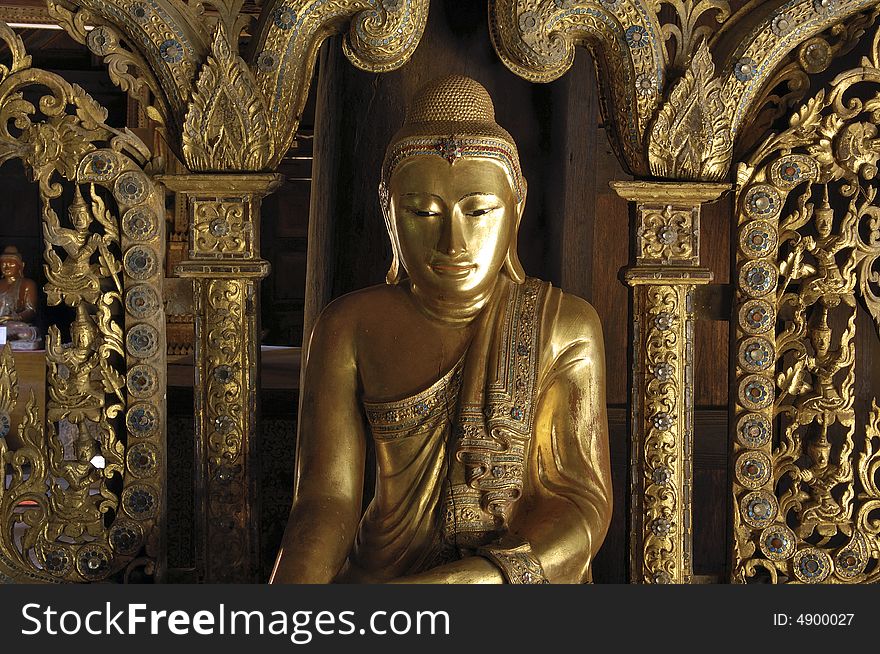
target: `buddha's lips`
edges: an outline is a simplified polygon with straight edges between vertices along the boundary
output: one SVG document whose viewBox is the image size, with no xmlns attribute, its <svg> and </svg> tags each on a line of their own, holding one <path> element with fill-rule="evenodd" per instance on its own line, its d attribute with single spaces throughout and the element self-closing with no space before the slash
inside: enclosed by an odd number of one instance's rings
<svg viewBox="0 0 880 654">
<path fill-rule="evenodd" d="M 439 274 L 460 275 L 471 271 L 477 268 L 477 264 L 462 262 L 460 263 L 434 263 L 430 264 L 431 269 Z"/>
</svg>

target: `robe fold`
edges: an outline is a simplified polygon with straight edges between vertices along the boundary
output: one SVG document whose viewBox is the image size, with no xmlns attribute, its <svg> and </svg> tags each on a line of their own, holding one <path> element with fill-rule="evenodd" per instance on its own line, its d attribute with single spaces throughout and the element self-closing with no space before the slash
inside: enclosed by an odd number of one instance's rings
<svg viewBox="0 0 880 654">
<path fill-rule="evenodd" d="M 566 403 L 585 400 L 576 383 L 578 366 L 594 365 L 576 339 L 558 339 L 563 292 L 531 277 L 519 285 L 503 275 L 492 297 L 477 318 L 476 332 L 463 357 L 433 384 L 416 394 L 391 402 L 363 402 L 366 424 L 375 444 L 377 471 L 375 495 L 360 521 L 355 545 L 336 581 L 376 583 L 419 572 L 465 556 L 517 529 L 517 508 L 541 497 L 572 504 L 589 548 L 590 540 L 603 538 L 610 514 L 610 482 L 600 472 L 607 445 L 596 445 L 606 432 L 598 425 L 584 426 L 577 413 L 584 407 L 565 409 Z M 581 580 L 590 580 L 588 563 Z"/>
</svg>

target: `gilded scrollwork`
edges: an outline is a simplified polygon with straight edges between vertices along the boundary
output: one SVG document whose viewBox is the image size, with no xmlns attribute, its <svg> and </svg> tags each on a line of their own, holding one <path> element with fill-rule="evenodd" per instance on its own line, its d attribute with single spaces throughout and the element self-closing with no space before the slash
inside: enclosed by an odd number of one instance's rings
<svg viewBox="0 0 880 654">
<path fill-rule="evenodd" d="M 613 188 L 623 197 L 636 203 L 637 262 L 626 273 L 627 283 L 633 287 L 633 358 L 631 476 L 631 529 L 630 580 L 635 583 L 689 583 L 692 576 L 691 482 L 692 478 L 694 323 L 692 294 L 696 285 L 710 283 L 713 274 L 700 266 L 699 223 L 701 204 L 717 199 L 728 187 L 717 184 L 672 184 L 641 182 L 612 182 Z"/>
<path fill-rule="evenodd" d="M 737 133 L 750 117 L 748 113 L 758 96 L 787 54 L 833 25 L 853 14 L 873 8 L 876 3 L 871 0 L 836 0 L 832 2 L 818 2 L 814 0 L 794 0 L 776 8 L 768 8 L 746 36 L 729 32 L 719 37 L 717 46 L 728 40 L 735 38 L 737 43 L 719 67 L 722 73 L 723 93 L 727 101 L 726 107 L 732 132 Z M 804 57 L 809 61 L 809 53 L 803 52 Z M 752 67 L 749 62 L 761 62 Z M 730 20 L 735 20 L 739 14 Z"/>
<path fill-rule="evenodd" d="M 199 201 L 194 201 L 192 231 L 192 237 L 197 251 L 204 255 L 214 254 L 218 256 L 245 256 L 253 251 L 253 227 L 245 218 L 246 207 L 235 201 Z"/>
<path fill-rule="evenodd" d="M 255 582 L 259 548 L 257 526 L 258 499 L 252 478 L 257 444 L 251 436 L 256 432 L 257 378 L 257 329 L 255 301 L 257 282 L 268 274 L 268 263 L 259 257 L 258 243 L 260 199 L 281 183 L 278 175 L 214 175 L 163 176 L 162 181 L 168 188 L 186 194 L 190 215 L 190 257 L 178 266 L 179 276 L 192 279 L 195 305 L 197 378 L 195 435 L 200 456 L 197 472 L 197 504 L 205 522 L 197 543 L 198 556 L 205 562 L 200 573 L 206 581 Z"/>
<path fill-rule="evenodd" d="M 103 59 L 111 79 L 119 88 L 138 100 L 153 119 L 166 126 L 173 136 L 178 133 L 173 118 L 176 111 L 182 111 L 184 106 L 179 89 L 172 83 L 170 88 L 164 88 L 167 79 L 153 71 L 149 60 L 130 44 L 121 26 L 108 23 L 99 26 L 94 36 L 90 37 L 88 26 L 94 27 L 99 20 L 88 8 L 72 3 L 47 0 L 48 14 L 73 38 L 89 47 L 95 54 Z"/>
<path fill-rule="evenodd" d="M 207 511 L 209 518 L 207 541 L 212 575 L 219 580 L 233 578 L 233 570 L 248 565 L 249 550 L 244 536 L 248 531 L 249 512 L 240 510 L 241 502 L 246 499 L 248 479 L 243 440 L 248 430 L 246 405 L 248 397 L 242 365 L 246 357 L 242 326 L 245 322 L 245 283 L 232 281 L 205 281 L 199 283 L 205 298 L 206 350 L 205 377 L 206 459 L 208 484 Z"/>
<path fill-rule="evenodd" d="M 795 49 L 791 51 L 769 80 L 765 82 L 759 95 L 752 104 L 745 122 L 751 128 L 741 131 L 733 154 L 750 152 L 764 136 L 772 123 L 802 102 L 811 88 L 810 76 L 825 72 L 834 60 L 852 51 L 879 15 L 876 7 L 847 17 L 833 24 L 818 35 L 808 39 Z M 783 19 L 777 19 L 777 24 Z"/>
<path fill-rule="evenodd" d="M 643 328 L 644 346 L 644 413 L 640 430 L 645 435 L 637 453 L 644 458 L 640 466 L 644 496 L 642 514 L 643 566 L 638 578 L 655 583 L 680 583 L 689 581 L 689 551 L 685 550 L 690 524 L 682 504 L 682 480 L 689 484 L 690 473 L 688 460 L 683 456 L 682 439 L 687 437 L 683 430 L 685 407 L 681 405 L 684 395 L 683 382 L 684 348 L 686 344 L 684 298 L 687 289 L 675 286 L 651 286 L 640 290 L 640 315 L 645 322 Z"/>
<path fill-rule="evenodd" d="M 638 232 L 639 245 L 638 250 L 640 262 L 648 261 L 670 263 L 674 261 L 680 263 L 692 263 L 699 250 L 698 233 L 694 228 L 694 209 L 675 207 L 667 205 L 653 207 L 651 211 L 645 211 Z"/>
<path fill-rule="evenodd" d="M 530 81 L 551 81 L 570 69 L 576 45 L 587 47 L 596 61 L 604 110 L 612 143 L 625 166 L 635 175 L 687 181 L 723 180 L 730 170 L 735 144 L 758 114 L 770 107 L 784 107 L 808 89 L 806 75 L 826 70 L 832 59 L 848 51 L 875 17 L 876 0 L 838 0 L 834 2 L 795 0 L 782 4 L 751 2 L 731 16 L 730 3 L 718 0 L 490 0 L 490 34 L 499 57 L 513 72 Z M 661 11 L 668 4 L 674 11 Z"/>
<path fill-rule="evenodd" d="M 16 372 L 11 347 L 8 343 L 0 351 L 0 439 L 5 439 L 11 431 L 12 425 L 12 413 L 18 401 L 19 392 Z"/>
<path fill-rule="evenodd" d="M 418 44 L 427 19 L 429 0 L 274 0 L 262 3 L 258 17 L 245 9 L 245 0 L 211 0 L 195 4 L 180 0 L 58 0 L 49 2 L 50 13 L 64 29 L 106 62 L 112 80 L 139 100 L 151 118 L 162 124 L 172 138 L 168 139 L 191 171 L 249 171 L 272 170 L 278 164 L 293 140 L 306 99 L 319 46 L 330 35 L 348 30 L 343 45 L 344 53 L 358 68 L 382 73 L 400 66 L 408 60 Z M 239 56 L 238 42 L 246 30 L 251 41 L 246 57 Z"/>
<path fill-rule="evenodd" d="M 136 320 L 124 317 L 123 300 L 141 259 L 128 254 L 137 248 L 160 253 L 164 233 L 149 226 L 150 217 L 163 210 L 163 199 L 144 170 L 146 147 L 130 134 L 106 126 L 106 113 L 81 89 L 48 72 L 32 69 L 20 41 L 8 26 L 0 22 L 0 36 L 10 47 L 12 63 L 0 70 L 0 161 L 20 157 L 39 183 L 42 206 L 47 304 L 66 304 L 75 310 L 68 336 L 56 324 L 49 327 L 46 344 L 48 398 L 44 418 L 32 394 L 17 432 L 22 445 L 13 450 L 0 438 L 0 458 L 14 473 L 0 488 L 0 568 L 4 576 L 21 581 L 97 581 L 121 571 L 145 566 L 155 574 L 161 537 L 156 531 L 163 505 L 164 448 L 164 348 L 141 358 L 125 349 L 139 328 L 150 327 L 161 340 L 164 322 L 160 305 Z M 125 456 L 137 433 L 132 427 L 125 374 L 127 366 L 140 363 L 155 371 L 156 379 L 140 397 L 154 412 L 156 427 L 142 443 L 155 453 L 151 474 L 136 476 Z M 61 217 L 52 206 L 67 184 L 74 186 L 68 215 Z M 157 269 L 140 280 L 155 291 L 161 287 Z M 36 105 L 22 98 L 33 91 L 41 94 Z M 153 508 L 148 514 L 137 510 L 144 502 Z M 3 358 L 3 367 L 13 367 L 11 359 Z M 13 397 L 7 383 L 3 398 Z"/>
<path fill-rule="evenodd" d="M 775 273 L 769 277 L 741 275 L 737 291 L 736 327 L 738 417 L 734 453 L 738 457 L 733 491 L 740 508 L 735 517 L 734 579 L 742 582 L 763 574 L 774 582 L 827 583 L 861 583 L 879 580 L 880 542 L 876 516 L 880 503 L 880 453 L 876 450 L 878 415 L 876 400 L 869 411 L 857 408 L 856 323 L 861 304 L 878 321 L 877 283 L 880 246 L 876 177 L 880 146 L 875 125 L 880 67 L 876 47 L 859 68 L 843 73 L 792 116 L 790 128 L 767 139 L 740 169 L 738 265 L 742 271 L 760 266 Z M 761 505 L 752 498 L 756 492 L 768 503 L 759 522 L 754 518 Z M 765 284 L 768 290 L 756 294 L 755 289 Z"/>
</svg>

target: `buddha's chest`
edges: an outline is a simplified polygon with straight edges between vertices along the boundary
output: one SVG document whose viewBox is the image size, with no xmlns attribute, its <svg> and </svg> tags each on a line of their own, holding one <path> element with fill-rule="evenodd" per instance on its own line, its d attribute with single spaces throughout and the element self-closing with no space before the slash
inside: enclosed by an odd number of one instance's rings
<svg viewBox="0 0 880 654">
<path fill-rule="evenodd" d="M 378 401 L 389 401 L 408 397 L 430 386 L 450 371 L 466 352 L 471 336 L 470 329 L 449 330 L 429 329 L 389 320 L 383 328 L 361 334 L 357 355 L 358 372 L 362 387 L 363 398 Z"/>
</svg>

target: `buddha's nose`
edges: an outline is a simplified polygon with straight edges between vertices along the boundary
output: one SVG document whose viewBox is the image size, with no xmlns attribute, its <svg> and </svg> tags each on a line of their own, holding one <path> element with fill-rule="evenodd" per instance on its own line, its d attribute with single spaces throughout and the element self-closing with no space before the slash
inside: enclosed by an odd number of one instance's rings
<svg viewBox="0 0 880 654">
<path fill-rule="evenodd" d="M 467 250 L 466 244 L 463 231 L 463 216 L 459 210 L 456 209 L 445 216 L 443 223 L 443 228 L 438 246 L 438 250 L 445 253 L 450 256 L 456 256 Z"/>
</svg>

